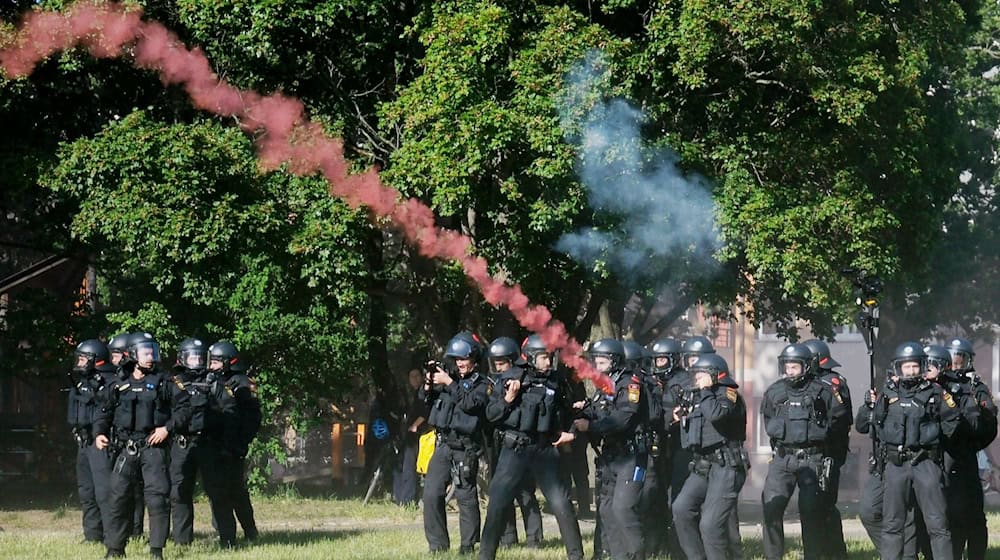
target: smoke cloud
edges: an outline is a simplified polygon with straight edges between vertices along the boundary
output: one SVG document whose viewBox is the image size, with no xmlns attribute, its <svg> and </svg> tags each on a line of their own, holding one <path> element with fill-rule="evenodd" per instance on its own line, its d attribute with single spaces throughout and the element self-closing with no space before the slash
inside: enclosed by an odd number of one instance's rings
<svg viewBox="0 0 1000 560">
<path fill-rule="evenodd" d="M 602 100 L 600 92 L 606 88 L 610 73 L 601 52 L 592 52 L 567 75 L 567 86 L 559 102 L 561 124 L 567 141 L 578 147 L 578 171 L 597 221 L 608 223 L 563 235 L 555 247 L 581 263 L 591 266 L 602 260 L 624 281 L 661 274 L 658 266 L 649 266 L 669 259 L 671 270 L 687 265 L 682 275 L 688 277 L 714 272 L 719 265 L 713 256 L 722 244 L 715 226 L 715 207 L 708 182 L 698 175 L 684 173 L 678 166 L 678 155 L 669 149 L 648 146 L 641 137 L 645 116 L 622 99 Z"/>
<path fill-rule="evenodd" d="M 64 12 L 30 12 L 21 22 L 14 45 L 0 52 L 0 66 L 9 78 L 28 76 L 41 61 L 57 52 L 81 45 L 98 59 L 130 55 L 136 66 L 156 71 L 164 85 L 178 85 L 185 90 L 197 108 L 222 116 L 235 118 L 242 129 L 255 135 L 259 159 L 265 168 L 274 169 L 286 164 L 291 171 L 302 176 L 320 172 L 328 181 L 331 193 L 355 208 L 365 206 L 377 217 L 388 218 L 425 257 L 456 260 L 492 306 L 506 305 L 523 328 L 539 333 L 548 347 L 562 352 L 563 361 L 581 377 L 592 380 L 599 388 L 612 393 L 614 385 L 608 377 L 597 372 L 582 355 L 582 348 L 544 306 L 531 304 L 519 286 L 509 286 L 489 274 L 486 260 L 470 255 L 471 239 L 456 232 L 435 227 L 433 211 L 417 199 L 403 199 L 399 192 L 382 184 L 375 168 L 351 175 L 340 140 L 327 135 L 320 124 L 307 118 L 301 101 L 280 94 L 264 95 L 235 88 L 215 75 L 206 56 L 198 49 L 187 49 L 175 34 L 157 22 L 143 20 L 141 10 L 112 3 L 76 4 Z"/>
</svg>

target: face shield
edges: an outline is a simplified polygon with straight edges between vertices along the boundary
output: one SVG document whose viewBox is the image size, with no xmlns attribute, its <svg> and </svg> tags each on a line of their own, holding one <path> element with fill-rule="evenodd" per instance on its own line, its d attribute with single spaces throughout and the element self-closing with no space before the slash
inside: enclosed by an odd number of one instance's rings
<svg viewBox="0 0 1000 560">
<path fill-rule="evenodd" d="M 181 365 L 190 370 L 201 370 L 206 368 L 207 362 L 207 351 L 204 349 L 189 349 L 181 351 L 180 358 Z"/>
<path fill-rule="evenodd" d="M 133 346 L 132 351 L 134 355 L 134 360 L 140 368 L 149 369 L 160 362 L 160 349 L 159 344 L 153 341 L 144 341 L 138 343 Z"/>
</svg>

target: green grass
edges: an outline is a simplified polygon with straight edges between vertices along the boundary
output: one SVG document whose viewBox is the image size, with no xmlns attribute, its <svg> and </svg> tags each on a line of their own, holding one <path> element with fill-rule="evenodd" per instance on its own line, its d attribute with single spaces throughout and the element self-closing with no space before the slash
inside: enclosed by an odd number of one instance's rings
<svg viewBox="0 0 1000 560">
<path fill-rule="evenodd" d="M 168 542 L 165 554 L 168 558 L 272 559 L 276 558 L 317 559 L 355 559 L 428 560 L 427 545 L 423 535 L 421 512 L 415 508 L 401 508 L 384 501 L 363 506 L 356 500 L 306 498 L 282 496 L 257 498 L 254 503 L 262 537 L 252 545 L 241 545 L 236 551 L 226 552 L 218 551 L 215 534 L 211 529 L 207 502 L 201 498 L 196 504 L 195 520 L 196 540 L 190 547 L 179 547 Z M 55 558 L 61 559 L 98 558 L 105 552 L 101 545 L 80 542 L 82 538 L 79 510 L 72 503 L 47 509 L 0 510 L 0 557 L 16 559 Z M 555 560 L 565 558 L 563 545 L 550 519 L 546 524 L 547 536 L 546 545 L 537 551 L 522 548 L 502 549 L 497 558 L 511 560 Z M 851 559 L 875 559 L 879 557 L 867 539 L 855 538 L 848 542 Z M 747 559 L 763 557 L 760 538 L 744 534 L 743 544 Z M 457 554 L 457 520 L 450 516 L 449 525 L 452 531 L 453 553 L 432 557 L 441 560 L 463 558 Z M 149 546 L 144 540 L 132 540 L 126 550 L 130 557 L 145 557 Z M 1000 544 L 1000 515 L 994 513 L 988 518 L 994 543 Z M 585 548 L 588 558 L 592 550 L 592 523 L 583 522 Z M 789 537 L 787 558 L 801 558 L 800 542 Z M 988 557 L 1000 559 L 1000 551 L 995 544 Z"/>
</svg>

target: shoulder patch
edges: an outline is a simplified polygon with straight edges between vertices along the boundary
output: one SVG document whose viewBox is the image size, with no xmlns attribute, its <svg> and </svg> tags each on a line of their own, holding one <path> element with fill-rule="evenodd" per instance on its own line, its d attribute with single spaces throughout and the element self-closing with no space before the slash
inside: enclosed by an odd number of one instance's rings
<svg viewBox="0 0 1000 560">
<path fill-rule="evenodd" d="M 727 399 L 735 403 L 738 397 L 738 393 L 736 389 L 730 387 L 726 389 L 726 395 Z"/>
<path fill-rule="evenodd" d="M 892 397 L 889 399 L 889 403 L 892 404 L 898 401 L 900 399 L 897 397 Z"/>
<path fill-rule="evenodd" d="M 232 389 L 229 385 L 226 385 L 225 388 L 226 391 L 229 396 L 234 398 L 236 396 L 235 395 Z"/>
<path fill-rule="evenodd" d="M 955 408 L 956 404 L 951 394 L 945 391 L 942 396 L 945 402 L 949 408 Z"/>
<path fill-rule="evenodd" d="M 628 387 L 628 399 L 630 403 L 638 403 L 640 399 L 640 387 L 638 383 L 631 383 Z"/>
<path fill-rule="evenodd" d="M 491 383 L 487 385 L 487 395 L 490 396 L 493 394 L 495 385 Z"/>
<path fill-rule="evenodd" d="M 173 380 L 176 386 L 181 390 L 185 390 L 185 386 L 181 380 L 177 377 L 174 377 Z"/>
<path fill-rule="evenodd" d="M 252 396 L 256 399 L 258 392 L 258 388 L 257 384 L 253 381 L 252 380 L 248 380 L 248 387 Z"/>
</svg>

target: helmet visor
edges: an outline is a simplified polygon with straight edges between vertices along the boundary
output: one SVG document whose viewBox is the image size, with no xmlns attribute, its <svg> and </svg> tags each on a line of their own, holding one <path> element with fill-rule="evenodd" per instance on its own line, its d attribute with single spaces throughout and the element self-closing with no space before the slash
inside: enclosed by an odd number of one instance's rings
<svg viewBox="0 0 1000 560">
<path fill-rule="evenodd" d="M 136 344 L 133 346 L 134 358 L 136 362 L 140 364 L 151 363 L 156 363 L 160 362 L 160 349 L 158 343 L 151 341 L 145 341 Z"/>
<path fill-rule="evenodd" d="M 189 369 L 204 369 L 207 364 L 207 351 L 194 349 L 181 351 L 181 357 L 180 361 L 183 366 Z"/>
</svg>

